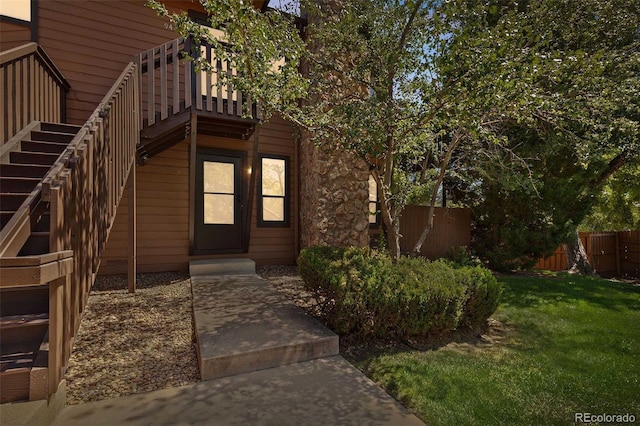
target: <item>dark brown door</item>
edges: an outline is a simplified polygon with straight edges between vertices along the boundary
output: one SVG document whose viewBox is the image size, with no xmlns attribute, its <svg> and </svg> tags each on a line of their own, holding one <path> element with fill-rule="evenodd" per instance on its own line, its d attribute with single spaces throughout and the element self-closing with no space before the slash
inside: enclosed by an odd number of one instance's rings
<svg viewBox="0 0 640 426">
<path fill-rule="evenodd" d="M 238 253 L 243 251 L 243 214 L 242 174 L 243 158 L 242 154 L 224 154 L 203 151 L 196 154 L 196 183 L 194 253 Z"/>
</svg>

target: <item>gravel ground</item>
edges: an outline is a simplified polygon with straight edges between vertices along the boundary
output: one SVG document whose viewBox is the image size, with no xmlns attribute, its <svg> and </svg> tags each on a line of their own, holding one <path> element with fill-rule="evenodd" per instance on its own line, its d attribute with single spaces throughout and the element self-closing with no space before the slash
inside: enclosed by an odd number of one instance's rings
<svg viewBox="0 0 640 426">
<path fill-rule="evenodd" d="M 67 404 L 74 404 L 145 392 L 197 382 L 199 378 L 193 327 L 191 286 L 188 274 L 184 273 L 139 274 L 136 294 L 129 294 L 126 289 L 126 276 L 98 277 L 91 293 L 73 349 L 66 375 L 67 385 Z"/>
<path fill-rule="evenodd" d="M 308 314 L 313 316 L 318 319 L 321 319 L 321 310 L 315 296 L 304 288 L 304 282 L 297 272 L 296 266 L 266 266 L 257 269 L 257 274 L 266 280 L 271 284 L 279 291 L 283 293 L 293 300 L 296 305 L 304 310 Z"/>
<path fill-rule="evenodd" d="M 160 273 L 156 274 L 139 274 L 136 294 L 128 294 L 126 276 L 101 276 L 97 278 L 91 293 L 72 352 L 66 376 L 67 384 L 67 404 L 76 404 L 179 386 L 199 381 L 192 313 L 192 295 L 188 273 Z M 321 317 L 318 304 L 312 293 L 305 290 L 303 280 L 299 277 L 295 266 L 269 266 L 260 268 L 256 272 L 278 290 L 291 298 L 297 306 L 316 318 Z"/>
</svg>

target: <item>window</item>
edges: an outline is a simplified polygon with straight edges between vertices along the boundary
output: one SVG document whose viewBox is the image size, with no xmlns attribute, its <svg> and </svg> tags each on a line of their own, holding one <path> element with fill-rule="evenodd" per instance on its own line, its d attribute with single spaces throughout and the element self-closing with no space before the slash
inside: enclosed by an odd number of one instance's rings
<svg viewBox="0 0 640 426">
<path fill-rule="evenodd" d="M 0 0 L 0 15 L 16 19 L 22 21 L 31 21 L 31 0 Z"/>
<path fill-rule="evenodd" d="M 369 182 L 369 225 L 377 225 L 379 222 L 379 209 L 380 211 L 378 196 L 377 188 L 377 184 L 373 176 L 370 174 L 368 184 Z"/>
<path fill-rule="evenodd" d="M 260 192 L 258 200 L 258 226 L 289 226 L 289 185 L 288 181 L 289 169 L 289 158 L 280 156 L 270 155 L 261 155 L 260 160 L 260 179 L 258 187 Z"/>
</svg>

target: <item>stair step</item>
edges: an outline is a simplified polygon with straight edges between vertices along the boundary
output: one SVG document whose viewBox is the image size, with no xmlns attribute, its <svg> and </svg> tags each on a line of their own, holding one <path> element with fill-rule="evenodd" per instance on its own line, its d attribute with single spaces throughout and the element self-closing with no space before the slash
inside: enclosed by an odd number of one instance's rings
<svg viewBox="0 0 640 426">
<path fill-rule="evenodd" d="M 50 214 L 48 211 L 43 213 L 38 222 L 35 225 L 32 221 L 32 232 L 48 232 L 50 229 Z"/>
<path fill-rule="evenodd" d="M 2 228 L 9 222 L 11 218 L 15 213 L 15 211 L 0 211 L 0 229 Z"/>
<path fill-rule="evenodd" d="M 53 123 L 42 122 L 40 128 L 41 126 L 41 131 L 50 132 L 66 133 L 75 135 L 83 127 L 69 124 Z"/>
<path fill-rule="evenodd" d="M 48 314 L 27 314 L 4 317 L 0 317 L 0 354 L 4 357 L 24 353 L 37 352 L 43 341 L 49 325 Z"/>
<path fill-rule="evenodd" d="M 2 192 L 0 195 L 0 208 L 4 211 L 17 211 L 18 209 L 26 199 L 29 195 L 29 193 L 8 193 Z"/>
<path fill-rule="evenodd" d="M 0 177 L 24 177 L 37 178 L 42 179 L 51 167 L 46 165 L 15 164 L 3 164 L 0 168 Z"/>
<path fill-rule="evenodd" d="M 5 331 L 11 329 L 21 328 L 45 325 L 48 325 L 49 319 L 47 313 L 38 313 L 14 315 L 4 315 L 0 317 L 0 331 L 4 332 Z"/>
<path fill-rule="evenodd" d="M 20 152 L 12 152 L 10 155 L 10 159 L 11 163 L 15 164 L 36 165 L 45 165 L 52 166 L 61 154 L 42 153 Z"/>
<path fill-rule="evenodd" d="M 49 252 L 49 232 L 32 232 L 19 253 L 19 256 L 41 255 Z"/>
<path fill-rule="evenodd" d="M 49 300 L 48 302 L 49 292 L 48 285 L 44 285 L 14 288 L 0 288 L 0 314 L 4 316 L 8 316 L 43 313 L 48 312 L 49 306 Z"/>
<path fill-rule="evenodd" d="M 0 370 L 0 377 L 2 380 L 2 385 L 0 393 L 0 403 L 4 403 L 24 400 L 29 398 L 30 377 L 31 363 L 28 367 L 16 368 L 11 368 L 7 367 L 8 371 Z M 33 354 L 25 356 L 24 360 L 33 359 Z M 4 362 L 0 361 L 0 366 L 4 366 Z"/>
<path fill-rule="evenodd" d="M 71 133 L 67 133 L 44 131 L 32 131 L 30 140 L 36 141 L 59 142 L 64 142 L 69 143 L 75 136 L 77 132 Z"/>
<path fill-rule="evenodd" d="M 339 351 L 338 336 L 306 314 L 290 300 L 256 274 L 224 275 L 191 275 L 195 331 L 201 379 L 208 380 L 320 358 L 338 355 Z"/>
<path fill-rule="evenodd" d="M 41 179 L 37 178 L 21 177 L 0 177 L 0 192 L 5 193 L 30 193 L 37 185 Z"/>
<path fill-rule="evenodd" d="M 35 141 L 25 140 L 21 141 L 21 152 L 46 153 L 53 153 L 60 154 L 65 150 L 69 143 L 53 142 Z"/>
</svg>

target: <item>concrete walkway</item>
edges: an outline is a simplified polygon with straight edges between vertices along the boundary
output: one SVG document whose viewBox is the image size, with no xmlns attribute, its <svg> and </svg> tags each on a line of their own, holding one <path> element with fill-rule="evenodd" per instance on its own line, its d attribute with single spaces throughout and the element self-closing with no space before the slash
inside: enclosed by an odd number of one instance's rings
<svg viewBox="0 0 640 426">
<path fill-rule="evenodd" d="M 56 424 L 60 426 L 81 425 L 175 425 L 179 424 L 206 425 L 422 425 L 419 419 L 409 413 L 387 394 L 340 356 L 315 360 L 203 382 L 187 386 L 67 407 L 63 411 Z"/>
<path fill-rule="evenodd" d="M 204 261 L 194 262 L 191 266 L 194 316 L 201 376 L 204 381 L 193 385 L 66 407 L 56 421 L 56 425 L 173 425 L 177 424 L 232 425 L 421 425 L 420 420 L 409 413 L 392 398 L 338 354 L 338 336 L 306 314 L 255 273 L 253 262 L 243 258 L 210 263 Z"/>
</svg>

